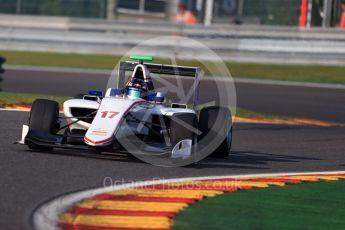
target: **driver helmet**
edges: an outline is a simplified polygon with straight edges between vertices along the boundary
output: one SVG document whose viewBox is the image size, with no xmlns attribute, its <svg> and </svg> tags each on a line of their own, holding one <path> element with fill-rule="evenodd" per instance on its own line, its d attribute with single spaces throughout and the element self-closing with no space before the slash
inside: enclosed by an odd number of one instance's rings
<svg viewBox="0 0 345 230">
<path fill-rule="evenodd" d="M 145 98 L 148 90 L 147 87 L 147 85 L 145 81 L 141 79 L 132 78 L 128 83 L 126 89 L 127 87 L 127 96 L 131 98 Z"/>
</svg>

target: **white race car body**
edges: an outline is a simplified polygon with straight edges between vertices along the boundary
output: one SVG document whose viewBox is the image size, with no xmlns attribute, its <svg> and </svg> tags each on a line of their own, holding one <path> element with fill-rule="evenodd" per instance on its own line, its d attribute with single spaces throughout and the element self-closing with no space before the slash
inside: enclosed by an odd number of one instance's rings
<svg viewBox="0 0 345 230">
<path fill-rule="evenodd" d="M 225 158 L 230 152 L 232 137 L 232 127 L 231 112 L 228 108 L 217 106 L 209 106 L 197 111 L 200 76 L 200 68 L 196 67 L 177 66 L 157 64 L 143 64 L 142 60 L 138 62 L 120 62 L 119 70 L 115 88 L 108 88 L 104 97 L 101 91 L 91 91 L 87 94 L 81 94 L 72 99 L 66 101 L 63 105 L 64 118 L 59 115 L 59 104 L 54 101 L 42 99 L 34 100 L 30 114 L 29 125 L 23 125 L 22 140 L 17 143 L 28 145 L 29 149 L 49 151 L 55 148 L 94 150 L 101 152 L 127 152 L 135 155 L 142 154 L 150 158 L 155 157 L 170 157 L 172 161 L 189 159 L 191 163 L 196 155 L 201 155 L 199 160 L 211 153 Z M 152 73 L 159 75 L 168 75 L 190 77 L 195 80 L 192 86 L 193 94 L 191 109 L 185 104 L 168 103 L 162 92 L 156 92 L 150 74 Z M 130 76 L 125 73 L 131 72 Z"/>
<path fill-rule="evenodd" d="M 40 112 L 54 106 L 54 102 L 43 102 L 34 109 L 38 111 L 35 118 L 37 126 L 33 127 L 24 126 L 22 136 L 21 144 L 25 144 L 34 149 L 44 149 L 61 148 L 84 149 L 117 150 L 121 148 L 131 153 L 150 153 L 165 154 L 169 152 L 172 157 L 189 157 L 191 153 L 195 135 L 192 131 L 179 137 L 179 127 L 190 127 L 195 129 L 197 120 L 197 112 L 193 109 L 188 109 L 186 104 L 176 104 L 166 105 L 164 96 L 154 91 L 149 69 L 154 73 L 186 76 L 195 77 L 194 89 L 196 93 L 192 106 L 196 106 L 199 81 L 199 68 L 161 65 L 157 64 L 147 64 L 127 62 L 120 62 L 119 75 L 117 82 L 118 88 L 108 88 L 104 97 L 90 93 L 77 98 L 64 101 L 63 110 L 67 125 L 62 126 L 60 120 L 54 121 L 54 110 L 51 119 L 42 130 L 38 120 L 42 119 Z M 129 94 L 125 71 L 131 71 L 131 80 L 143 79 L 148 90 L 143 97 L 134 97 Z M 170 123 L 175 127 L 175 131 L 170 131 Z M 176 117 L 183 115 L 183 120 Z M 64 134 L 60 133 L 64 128 Z"/>
<path fill-rule="evenodd" d="M 67 122 L 71 124 L 69 128 L 71 131 L 76 129 L 81 130 L 85 130 L 86 132 L 84 139 L 85 143 L 90 146 L 106 146 L 111 144 L 118 131 L 120 132 L 126 130 L 120 126 L 130 111 L 139 120 L 146 123 L 152 123 L 152 115 L 163 116 L 170 117 L 177 113 L 186 113 L 197 114 L 193 109 L 174 108 L 166 107 L 162 104 L 152 103 L 139 98 L 134 99 L 124 96 L 114 96 L 116 97 L 107 96 L 99 102 L 82 99 L 72 99 L 65 102 L 63 107 L 65 116 L 67 117 Z M 74 116 L 73 111 L 77 109 L 82 110 L 93 110 L 97 111 L 96 115 L 91 123 L 80 120 Z M 148 135 L 148 129 L 144 126 L 141 127 L 133 126 L 131 131 L 135 133 L 140 133 L 144 135 Z"/>
</svg>

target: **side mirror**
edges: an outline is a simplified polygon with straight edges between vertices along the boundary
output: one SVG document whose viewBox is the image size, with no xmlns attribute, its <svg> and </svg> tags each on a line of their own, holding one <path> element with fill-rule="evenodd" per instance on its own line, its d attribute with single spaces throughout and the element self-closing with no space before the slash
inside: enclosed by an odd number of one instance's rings
<svg viewBox="0 0 345 230">
<path fill-rule="evenodd" d="M 98 90 L 90 90 L 88 93 L 88 95 L 97 96 L 98 97 L 102 97 L 103 96 L 103 92 Z"/>
<path fill-rule="evenodd" d="M 161 92 L 156 92 L 158 93 L 153 93 L 148 96 L 148 100 L 151 101 L 159 103 L 163 103 L 165 99 L 165 98 Z"/>
<path fill-rule="evenodd" d="M 109 88 L 107 91 L 105 96 L 108 97 L 114 97 L 120 95 L 124 93 L 124 90 L 123 89 L 113 88 Z"/>
</svg>

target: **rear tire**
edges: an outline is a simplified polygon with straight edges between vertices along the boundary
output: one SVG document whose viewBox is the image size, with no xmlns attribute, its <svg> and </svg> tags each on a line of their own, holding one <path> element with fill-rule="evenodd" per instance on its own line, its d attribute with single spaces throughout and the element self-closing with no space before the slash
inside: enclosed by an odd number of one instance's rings
<svg viewBox="0 0 345 230">
<path fill-rule="evenodd" d="M 202 134 L 199 137 L 199 141 L 206 137 L 209 144 L 218 139 L 222 140 L 218 146 L 212 146 L 215 150 L 209 155 L 210 157 L 225 158 L 230 154 L 231 147 L 232 141 L 232 119 L 230 110 L 228 108 L 215 106 L 208 107 L 204 108 L 200 111 L 198 126 L 199 130 Z"/>
<path fill-rule="evenodd" d="M 43 99 L 38 99 L 34 101 L 34 102 L 31 109 L 29 121 L 29 130 L 32 131 L 45 132 L 51 134 L 56 134 L 57 132 L 57 124 L 59 113 L 59 105 L 57 102 L 49 100 Z M 29 148 L 35 150 L 43 150 L 45 151 L 54 149 L 51 147 L 45 147 L 37 146 L 33 144 L 28 144 Z"/>
</svg>

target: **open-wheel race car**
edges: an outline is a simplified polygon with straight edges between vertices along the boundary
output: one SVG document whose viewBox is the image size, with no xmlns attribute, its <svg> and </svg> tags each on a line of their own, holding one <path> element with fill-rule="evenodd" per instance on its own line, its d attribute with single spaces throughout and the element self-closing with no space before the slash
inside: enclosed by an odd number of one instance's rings
<svg viewBox="0 0 345 230">
<path fill-rule="evenodd" d="M 198 103 L 200 79 L 200 68 L 146 63 L 142 62 L 153 61 L 153 57 L 141 56 L 131 56 L 132 61 L 126 61 L 120 62 L 117 80 L 117 88 L 108 88 L 104 96 L 101 91 L 91 91 L 87 94 L 81 94 L 64 102 L 63 107 L 63 117 L 59 110 L 59 104 L 52 100 L 38 99 L 33 102 L 29 119 L 29 124 L 23 126 L 22 139 L 19 143 L 27 145 L 31 150 L 49 151 L 54 148 L 77 149 L 89 149 L 108 152 L 124 151 L 133 154 L 151 154 L 155 156 L 165 156 L 173 158 L 187 158 L 197 153 L 199 149 L 205 149 L 212 140 L 218 140 L 216 146 L 210 149 L 208 154 L 217 157 L 226 157 L 230 152 L 232 137 L 232 123 L 230 110 L 225 107 L 215 106 L 205 107 L 198 110 Z M 152 80 L 153 74 L 158 77 L 160 75 L 169 75 L 194 78 L 193 89 L 194 95 L 192 104 L 189 109 L 188 104 L 171 103 L 167 107 L 167 100 L 163 93 L 156 91 Z M 198 145 L 203 139 L 207 140 L 204 144 Z M 130 75 L 125 74 L 130 71 Z"/>
</svg>

